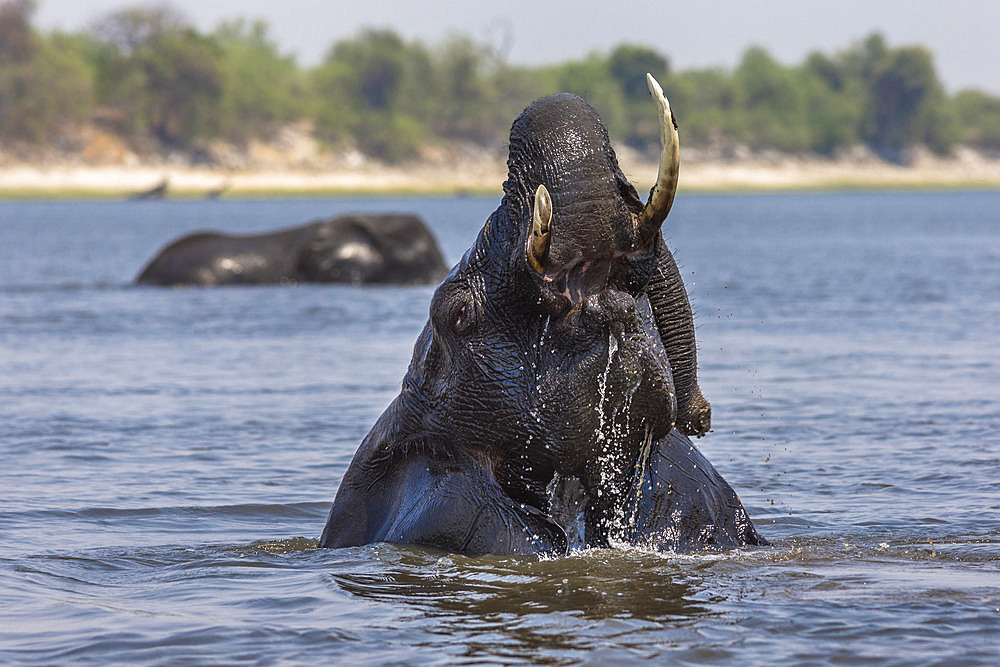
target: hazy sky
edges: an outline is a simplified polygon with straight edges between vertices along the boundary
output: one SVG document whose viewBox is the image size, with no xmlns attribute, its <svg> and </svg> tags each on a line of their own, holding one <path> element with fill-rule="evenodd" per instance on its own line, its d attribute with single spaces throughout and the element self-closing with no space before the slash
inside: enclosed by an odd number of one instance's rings
<svg viewBox="0 0 1000 667">
<path fill-rule="evenodd" d="M 206 31 L 224 19 L 244 16 L 268 20 L 275 40 L 304 64 L 315 64 L 334 40 L 355 34 L 362 26 L 392 27 L 405 36 L 433 42 L 455 30 L 498 45 L 507 34 L 509 61 L 520 63 L 555 62 L 581 56 L 592 50 L 606 50 L 623 41 L 644 43 L 667 55 L 675 68 L 716 65 L 732 66 L 749 44 L 761 44 L 783 63 L 798 63 L 813 48 L 830 52 L 879 29 L 892 45 L 921 43 L 934 52 L 938 70 L 949 91 L 975 86 L 1000 95 L 1000 0 L 845 0 L 819 2 L 810 0 L 722 0 L 715 2 L 688 2 L 617 0 L 601 3 L 590 0 L 510 0 L 488 3 L 406 0 L 331 1 L 309 0 L 173 0 L 171 4 Z M 43 28 L 77 29 L 88 26 L 94 18 L 114 9 L 145 3 L 122 0 L 40 0 L 35 22 Z"/>
</svg>

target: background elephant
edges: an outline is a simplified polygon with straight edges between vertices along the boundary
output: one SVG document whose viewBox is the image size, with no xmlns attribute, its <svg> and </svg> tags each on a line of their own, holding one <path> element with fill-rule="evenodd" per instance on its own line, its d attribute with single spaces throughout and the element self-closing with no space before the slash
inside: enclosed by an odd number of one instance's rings
<svg viewBox="0 0 1000 667">
<path fill-rule="evenodd" d="M 226 285 L 313 282 L 421 284 L 437 282 L 448 272 L 434 237 L 419 217 L 406 214 L 353 214 L 264 234 L 241 236 L 210 232 L 194 233 L 174 241 L 162 249 L 139 274 L 137 283 L 151 285 Z"/>
</svg>

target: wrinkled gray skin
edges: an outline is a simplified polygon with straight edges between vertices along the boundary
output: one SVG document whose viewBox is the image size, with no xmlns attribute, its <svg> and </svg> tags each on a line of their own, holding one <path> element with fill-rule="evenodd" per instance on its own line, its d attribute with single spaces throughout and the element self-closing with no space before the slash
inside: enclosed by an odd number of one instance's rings
<svg viewBox="0 0 1000 667">
<path fill-rule="evenodd" d="M 637 222 L 644 206 L 621 171 L 597 113 L 577 96 L 562 94 L 539 99 L 518 118 L 512 127 L 505 196 L 469 251 L 438 288 L 430 304 L 430 318 L 418 340 L 401 391 L 363 441 L 342 481 L 320 541 L 325 548 L 360 545 L 381 541 L 428 546 L 468 554 L 533 554 L 625 542 L 663 549 L 716 548 L 763 544 L 736 495 L 685 434 L 702 435 L 709 426 L 710 408 L 698 389 L 692 315 L 683 283 L 660 234 L 644 244 Z M 542 276 L 525 260 L 532 226 L 532 201 L 538 185 L 546 185 L 552 200 L 551 242 Z"/>
<path fill-rule="evenodd" d="M 447 269 L 440 251 L 432 235 L 419 217 L 405 214 L 359 215 L 341 216 L 301 226 L 260 235 L 238 236 L 209 232 L 191 234 L 173 242 L 161 250 L 140 273 L 136 282 L 153 285 L 224 285 L 314 282 L 424 284 L 437 282 L 446 275 Z"/>
</svg>

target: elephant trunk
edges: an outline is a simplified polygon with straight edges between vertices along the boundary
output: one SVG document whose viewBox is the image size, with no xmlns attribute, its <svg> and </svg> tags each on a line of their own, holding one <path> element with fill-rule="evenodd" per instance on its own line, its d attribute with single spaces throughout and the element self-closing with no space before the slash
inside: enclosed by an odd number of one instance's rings
<svg viewBox="0 0 1000 667">
<path fill-rule="evenodd" d="M 664 241 L 660 236 L 657 240 L 657 267 L 648 285 L 647 292 L 659 333 L 668 355 L 674 382 L 677 402 L 677 412 L 676 427 L 685 435 L 701 437 L 711 428 L 711 406 L 701 393 L 697 377 L 697 352 L 692 311 L 686 290 L 677 265 Z"/>
</svg>

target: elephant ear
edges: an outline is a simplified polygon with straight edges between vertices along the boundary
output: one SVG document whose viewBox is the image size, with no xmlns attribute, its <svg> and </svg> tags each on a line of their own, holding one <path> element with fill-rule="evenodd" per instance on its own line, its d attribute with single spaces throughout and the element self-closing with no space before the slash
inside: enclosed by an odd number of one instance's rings
<svg viewBox="0 0 1000 667">
<path fill-rule="evenodd" d="M 647 294 L 661 340 L 667 352 L 673 377 L 677 402 L 677 413 L 676 426 L 684 435 L 700 437 L 709 431 L 711 424 L 711 406 L 702 394 L 697 377 L 697 351 L 692 310 L 686 289 L 675 261 L 662 237 L 659 233 L 655 239 L 657 259 L 657 267 L 647 287 Z"/>
</svg>

